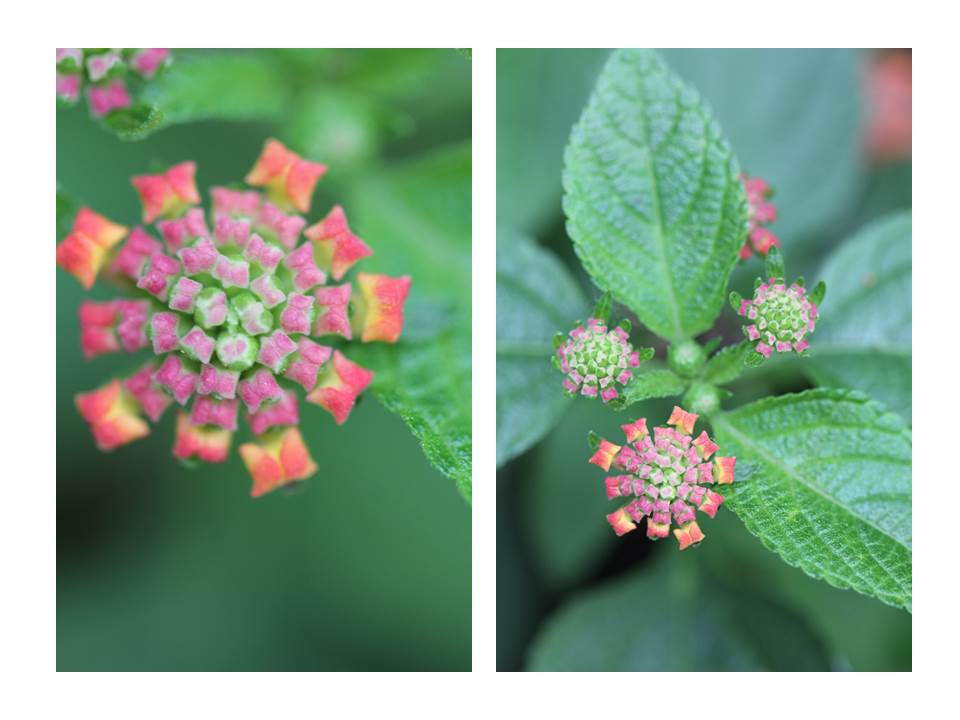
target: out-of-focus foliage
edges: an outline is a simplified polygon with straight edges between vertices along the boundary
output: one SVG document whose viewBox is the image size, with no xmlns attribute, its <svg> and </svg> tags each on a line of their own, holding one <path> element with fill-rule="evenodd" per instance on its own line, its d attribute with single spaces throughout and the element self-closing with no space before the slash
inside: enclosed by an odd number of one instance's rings
<svg viewBox="0 0 960 720">
<path fill-rule="evenodd" d="M 470 509 L 452 484 L 433 467 L 403 420 L 425 438 L 432 425 L 402 408 L 407 356 L 419 362 L 418 348 L 443 337 L 446 363 L 469 357 L 470 63 L 454 50 L 332 51 L 254 51 L 240 54 L 298 89 L 283 117 L 302 107 L 296 99 L 350 88 L 365 98 L 369 113 L 358 126 L 379 128 L 372 150 L 315 155 L 331 169 L 319 185 L 310 219 L 321 217 L 336 202 L 344 204 L 352 224 L 376 252 L 367 262 L 374 270 L 414 277 L 403 343 L 368 359 L 382 377 L 341 428 L 317 407 L 301 406 L 301 425 L 320 470 L 291 497 L 281 491 L 255 501 L 249 498 L 250 478 L 235 452 L 227 463 L 191 472 L 172 458 L 173 423 L 163 421 L 147 439 L 109 454 L 99 453 L 73 405 L 73 395 L 138 365 L 133 357 L 116 355 L 81 361 L 76 311 L 83 298 L 107 299 L 114 294 L 105 282 L 86 294 L 70 276 L 57 272 L 57 423 L 58 491 L 57 660 L 59 670 L 467 670 L 470 666 Z M 119 222 L 135 225 L 141 209 L 128 177 L 190 158 L 198 162 L 198 187 L 242 180 L 267 136 L 274 135 L 298 149 L 280 122 L 208 121 L 169 126 L 137 143 L 122 143 L 79 109 L 57 111 L 57 179 L 64 192 Z M 459 459 L 470 402 L 469 365 L 458 365 L 448 379 L 460 389 L 449 412 Z M 312 149 L 344 147 L 337 134 L 320 123 Z M 453 461 L 446 470 L 465 491 L 463 464 Z M 444 465 L 425 439 L 430 460 Z M 429 266 L 434 249 L 443 267 Z M 419 104 L 432 91 L 444 97 Z M 387 412 L 378 398 L 401 415 Z"/>
<path fill-rule="evenodd" d="M 603 516 L 611 507 L 605 496 L 602 475 L 586 463 L 588 429 L 616 438 L 621 423 L 643 416 L 660 423 L 675 400 L 645 400 L 618 413 L 578 398 L 540 442 L 502 467 L 498 474 L 498 670 L 535 669 L 557 661 L 572 620 L 589 602 L 622 594 L 636 601 L 623 615 L 588 630 L 594 646 L 575 651 L 610 666 L 626 667 L 628 639 L 657 631 L 657 622 L 634 610 L 649 602 L 666 605 L 669 588 L 637 597 L 633 589 L 663 570 L 656 560 L 694 564 L 701 585 L 718 582 L 777 610 L 780 625 L 795 659 L 814 646 L 818 668 L 865 670 L 909 670 L 911 666 L 911 614 L 853 591 L 838 589 L 789 565 L 759 542 L 730 507 L 722 506 L 716 518 L 701 525 L 708 538 L 697 548 L 678 554 L 672 539 L 653 544 L 640 531 L 616 538 Z M 669 50 L 662 53 L 670 66 L 711 106 L 743 169 L 772 181 L 781 218 L 771 228 L 779 234 L 791 273 L 816 280 L 823 265 L 863 228 L 892 211 L 911 208 L 910 157 L 888 158 L 878 167 L 863 154 L 863 100 L 857 77 L 868 53 L 849 51 L 731 51 Z M 504 226 L 504 209 L 540 207 L 536 217 L 513 213 L 506 225 L 519 228 L 567 265 L 588 296 L 597 292 L 581 268 L 563 224 L 556 181 L 563 144 L 584 105 L 607 51 L 510 50 L 498 52 L 498 221 Z M 832 334 L 826 314 L 836 298 L 831 280 L 823 313 L 811 338 L 811 359 L 777 358 L 745 372 L 734 350 L 720 352 L 703 370 L 714 382 L 729 384 L 733 396 L 722 400 L 725 409 L 810 388 L 804 364 L 817 361 L 821 326 L 828 342 Z M 741 319 L 727 307 L 707 336 L 731 345 L 742 341 Z M 761 266 L 756 259 L 735 270 L 730 288 L 749 296 Z M 634 323 L 633 343 L 657 345 L 657 359 L 664 357 L 663 348 Z M 708 662 L 715 667 L 729 666 L 744 655 L 734 653 Z M 607 631 L 621 642 L 618 648 L 597 647 Z M 544 380 L 560 394 L 560 373 Z M 571 82 L 551 84 L 546 79 L 567 73 Z M 546 177 L 540 187 L 531 187 L 540 172 Z M 545 194 L 539 205 L 526 199 Z M 793 660 L 778 667 L 801 667 Z"/>
</svg>

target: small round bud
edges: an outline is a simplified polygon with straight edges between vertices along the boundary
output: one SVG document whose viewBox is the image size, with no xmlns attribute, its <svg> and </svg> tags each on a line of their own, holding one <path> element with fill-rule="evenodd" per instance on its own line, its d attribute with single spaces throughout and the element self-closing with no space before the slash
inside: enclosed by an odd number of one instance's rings
<svg viewBox="0 0 960 720">
<path fill-rule="evenodd" d="M 690 407 L 692 411 L 700 415 L 709 415 L 716 412 L 720 409 L 720 392 L 715 386 L 708 383 L 702 383 L 698 382 L 691 385 L 684 397 L 682 402 L 686 407 Z"/>
<path fill-rule="evenodd" d="M 706 353 L 700 345 L 691 339 L 670 346 L 667 353 L 668 365 L 678 374 L 685 377 L 694 377 L 702 367 L 706 359 Z"/>
</svg>

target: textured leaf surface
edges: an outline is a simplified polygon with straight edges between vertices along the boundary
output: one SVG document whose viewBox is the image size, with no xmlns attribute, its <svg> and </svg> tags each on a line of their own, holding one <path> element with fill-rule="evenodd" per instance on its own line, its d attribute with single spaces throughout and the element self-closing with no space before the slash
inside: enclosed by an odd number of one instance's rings
<svg viewBox="0 0 960 720">
<path fill-rule="evenodd" d="M 582 109 L 598 73 L 609 54 L 609 50 L 589 49 L 497 49 L 497 218 L 500 225 L 517 229 L 536 237 L 557 223 L 561 216 L 563 148 L 569 137 L 570 130 Z"/>
<path fill-rule="evenodd" d="M 802 618 L 755 591 L 742 591 L 703 571 L 690 555 L 680 556 L 672 549 L 668 556 L 659 560 L 648 572 L 637 572 L 577 598 L 550 619 L 533 645 L 528 669 L 538 671 L 683 671 L 828 670 L 827 650 Z"/>
<path fill-rule="evenodd" d="M 554 352 L 552 341 L 555 333 L 568 331 L 577 320 L 584 320 L 589 310 L 582 292 L 567 270 L 556 257 L 517 233 L 502 230 L 497 233 L 497 461 L 498 466 L 532 446 L 556 423 L 571 401 L 562 394 L 562 374 L 552 366 L 550 359 Z"/>
<path fill-rule="evenodd" d="M 349 192 L 348 212 L 355 230 L 374 248 L 375 255 L 363 264 L 364 270 L 411 275 L 413 280 L 401 341 L 395 345 L 371 344 L 350 353 L 376 372 L 371 391 L 387 408 L 399 414 L 417 437 L 431 463 L 454 481 L 466 499 L 471 498 L 471 281 L 470 277 L 471 211 L 471 158 L 469 145 L 461 145 L 394 168 L 373 179 L 366 177 Z"/>
<path fill-rule="evenodd" d="M 741 344 L 727 346 L 723 348 L 710 358 L 704 367 L 703 377 L 707 382 L 717 385 L 725 384 L 733 381 L 743 372 L 745 356 L 753 349 L 749 343 L 739 343 Z"/>
<path fill-rule="evenodd" d="M 885 217 L 867 226 L 846 242 L 826 261 L 820 276 L 826 283 L 828 291 L 811 345 L 812 358 L 801 365 L 818 385 L 858 389 L 882 402 L 910 422 L 912 407 L 912 309 L 911 212 L 904 212 Z"/>
<path fill-rule="evenodd" d="M 746 527 L 787 562 L 840 588 L 851 588 L 895 606 L 912 609 L 911 435 L 899 418 L 859 393 L 842 390 L 818 389 L 798 394 L 769 398 L 711 418 L 724 454 L 736 455 L 739 463 L 749 463 L 754 472 L 732 486 L 727 504 L 743 521 Z"/>
<path fill-rule="evenodd" d="M 246 121 L 277 119 L 283 111 L 287 96 L 287 85 L 279 80 L 273 64 L 263 54 L 247 54 L 211 52 L 195 55 L 177 53 L 172 67 L 145 85 L 140 99 L 142 103 L 128 112 L 119 112 L 107 122 L 124 140 L 140 139 L 168 125 L 210 119 Z"/>
<path fill-rule="evenodd" d="M 801 258 L 791 251 L 801 242 L 817 242 L 816 231 L 823 228 L 846 212 L 856 197 L 864 177 L 860 140 L 861 124 L 861 51 L 846 49 L 777 49 L 667 49 L 662 52 L 667 62 L 686 81 L 694 85 L 712 107 L 745 172 L 763 177 L 775 188 L 778 219 L 771 229 L 783 240 L 788 262 L 794 263 Z"/>
<path fill-rule="evenodd" d="M 689 338 L 709 328 L 722 308 L 727 280 L 736 260 L 745 230 L 746 210 L 738 166 L 718 124 L 697 93 L 670 71 L 658 55 L 650 51 L 628 50 L 614 53 L 603 70 L 583 115 L 572 131 L 565 158 L 564 185 L 567 226 L 580 259 L 599 287 L 608 288 L 657 335 L 673 340 Z"/>
<path fill-rule="evenodd" d="M 680 395 L 686 388 L 688 382 L 669 369 L 654 369 L 639 373 L 634 376 L 624 390 L 625 407 L 637 402 L 651 398 L 657 398 Z"/>
</svg>

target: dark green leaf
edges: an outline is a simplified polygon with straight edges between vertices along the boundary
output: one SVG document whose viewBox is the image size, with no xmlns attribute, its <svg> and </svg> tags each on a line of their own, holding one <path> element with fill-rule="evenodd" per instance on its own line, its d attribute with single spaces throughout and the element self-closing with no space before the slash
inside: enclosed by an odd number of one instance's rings
<svg viewBox="0 0 960 720">
<path fill-rule="evenodd" d="M 551 340 L 556 332 L 570 329 L 578 318 L 583 318 L 588 305 L 580 289 L 567 270 L 556 257 L 516 233 L 502 230 L 497 234 L 497 466 L 524 451 L 536 442 L 555 424 L 571 401 L 563 395 L 562 374 L 551 366 L 550 360 L 554 352 Z"/>
<path fill-rule="evenodd" d="M 768 278 L 786 278 L 783 256 L 778 248 L 774 246 L 770 248 L 765 259 L 765 276 Z"/>
<path fill-rule="evenodd" d="M 78 203 L 70 196 L 64 192 L 58 187 L 56 195 L 56 210 L 57 240 L 58 242 L 68 235 L 71 231 L 76 213 L 79 208 Z"/>
<path fill-rule="evenodd" d="M 670 49 L 662 51 L 667 61 L 685 81 L 692 83 L 711 105 L 746 174 L 762 176 L 774 189 L 778 218 L 771 228 L 782 240 L 788 258 L 800 242 L 817 239 L 816 231 L 828 226 L 848 210 L 863 184 L 861 96 L 862 52 L 848 49 Z"/>
<path fill-rule="evenodd" d="M 686 388 L 688 382 L 669 369 L 653 369 L 635 374 L 623 391 L 624 407 L 646 399 L 681 395 Z"/>
<path fill-rule="evenodd" d="M 829 670 L 826 648 L 801 617 L 755 590 L 747 591 L 703 570 L 690 554 L 678 555 L 673 548 L 646 572 L 636 572 L 583 595 L 562 608 L 547 623 L 533 645 L 528 669 L 536 671 L 686 671 Z"/>
<path fill-rule="evenodd" d="M 562 188 L 560 180 L 564 145 L 589 93 L 598 71 L 609 54 L 608 50 L 498 49 L 497 57 L 497 223 L 536 236 L 560 219 Z"/>
<path fill-rule="evenodd" d="M 738 165 L 712 114 L 693 89 L 682 83 L 653 51 L 629 50 L 616 52 L 604 68 L 588 104 L 571 135 L 565 157 L 564 188 L 568 230 L 580 259 L 598 286 L 610 289 L 653 332 L 672 341 L 687 339 L 709 328 L 721 310 L 729 274 L 736 262 L 746 228 L 746 206 Z"/>
<path fill-rule="evenodd" d="M 375 255 L 364 263 L 364 270 L 412 275 L 413 280 L 401 342 L 392 346 L 373 344 L 350 350 L 351 356 L 375 371 L 372 393 L 389 409 L 400 415 L 421 443 L 429 460 L 443 473 L 455 480 L 464 497 L 471 498 L 471 295 L 470 290 L 471 162 L 469 145 L 462 145 L 409 162 L 372 178 L 367 176 L 349 192 L 348 212 L 357 231 L 375 250 Z"/>
<path fill-rule="evenodd" d="M 899 607 L 912 608 L 911 436 L 900 419 L 859 393 L 841 390 L 819 389 L 798 394 L 769 398 L 711 418 L 722 452 L 754 465 L 755 471 L 747 478 L 732 484 L 727 504 L 753 533 L 790 564 L 837 587 L 853 589 Z"/>
<path fill-rule="evenodd" d="M 850 240 L 842 244 L 824 265 L 821 275 L 829 288 L 829 293 L 821 308 L 816 330 L 811 337 L 810 358 L 801 365 L 818 385 L 858 389 L 882 402 L 910 422 L 912 409 L 912 305 L 911 212 L 889 215 L 865 227 Z"/>
</svg>

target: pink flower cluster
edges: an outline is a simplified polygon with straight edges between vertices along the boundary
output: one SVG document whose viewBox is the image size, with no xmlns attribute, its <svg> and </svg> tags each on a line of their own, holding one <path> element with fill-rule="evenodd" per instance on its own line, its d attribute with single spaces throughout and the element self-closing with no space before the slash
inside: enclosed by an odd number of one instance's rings
<svg viewBox="0 0 960 720">
<path fill-rule="evenodd" d="M 775 234 L 766 227 L 777 219 L 777 210 L 774 204 L 769 201 L 773 191 L 767 183 L 760 177 L 749 177 L 742 174 L 740 178 L 743 184 L 748 203 L 748 232 L 747 239 L 741 249 L 740 254 L 740 260 L 747 260 L 754 251 L 762 256 L 766 256 L 771 247 L 780 247 L 780 243 Z"/>
<path fill-rule="evenodd" d="M 79 100 L 82 89 L 86 86 L 86 94 L 91 113 L 96 117 L 102 117 L 116 110 L 130 107 L 133 103 L 127 82 L 131 77 L 137 80 L 153 78 L 159 70 L 169 62 L 169 49 L 150 48 L 138 49 L 100 49 L 56 48 L 57 72 L 56 81 L 58 98 L 69 103 L 75 103 Z"/>
<path fill-rule="evenodd" d="M 649 435 L 645 417 L 621 426 L 627 441 L 622 447 L 603 439 L 589 462 L 608 472 L 613 468 L 621 473 L 605 477 L 607 499 L 622 497 L 633 499 L 606 518 L 618 536 L 633 531 L 645 517 L 648 538 L 655 540 L 668 536 L 672 524 L 681 551 L 697 544 L 705 538 L 696 521 L 696 509 L 713 518 L 725 498 L 709 488 L 714 485 L 731 484 L 734 480 L 736 457 L 712 457 L 718 448 L 704 430 L 696 439 L 691 436 L 698 416 L 675 406 L 667 424 L 675 427 L 655 427 L 653 437 Z"/>
<path fill-rule="evenodd" d="M 556 352 L 559 367 L 566 376 L 563 381 L 563 387 L 569 395 L 581 394 L 590 397 L 595 397 L 599 394 L 605 404 L 619 395 L 616 385 L 624 386 L 632 379 L 631 369 L 640 365 L 639 352 L 630 344 L 627 332 L 619 326 L 609 330 L 603 321 L 596 318 L 589 318 L 586 327 L 579 323 L 569 334 L 569 338 L 557 347 Z"/>
<path fill-rule="evenodd" d="M 738 314 L 753 322 L 743 327 L 746 337 L 755 343 L 755 350 L 768 359 L 774 351 L 781 353 L 793 351 L 801 353 L 810 345 L 805 336 L 814 331 L 818 313 L 817 306 L 808 298 L 804 287 L 796 283 L 787 286 L 781 278 L 771 278 L 766 282 L 759 283 L 751 300 L 740 299 Z"/>
<path fill-rule="evenodd" d="M 183 162 L 158 175 L 135 176 L 131 181 L 142 198 L 144 223 L 155 223 L 159 239 L 143 227 L 128 230 L 85 208 L 78 211 L 72 231 L 57 246 L 57 263 L 89 288 L 101 272 L 137 293 L 137 298 L 83 303 L 80 308 L 81 346 L 86 358 L 117 351 L 148 351 L 155 355 L 129 377 L 76 397 L 77 406 L 102 450 L 110 450 L 145 436 L 150 430 L 144 417 L 156 423 L 172 403 L 180 404 L 173 453 L 179 459 L 224 462 L 242 409 L 256 440 L 240 445 L 239 453 L 253 477 L 253 496 L 312 475 L 316 468 L 299 433 L 298 385 L 306 394 L 306 400 L 329 411 L 338 425 L 346 421 L 360 393 L 372 382 L 373 373 L 349 360 L 339 348 L 346 340 L 397 342 L 411 278 L 357 273 L 357 293 L 345 275 L 355 263 L 373 253 L 350 229 L 339 205 L 313 226 L 290 208 L 308 212 L 314 186 L 326 168 L 297 156 L 272 139 L 246 180 L 252 185 L 267 188 L 271 201 L 255 190 L 211 189 L 213 208 L 208 217 L 200 207 L 193 162 Z M 313 338 L 331 338 L 334 344 L 321 344 Z"/>
</svg>

